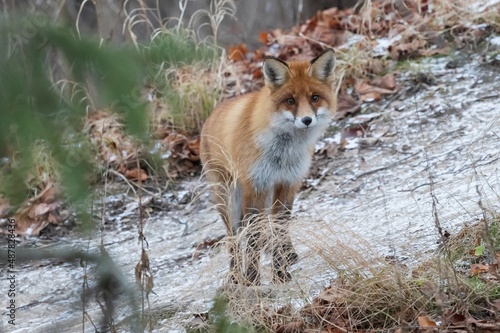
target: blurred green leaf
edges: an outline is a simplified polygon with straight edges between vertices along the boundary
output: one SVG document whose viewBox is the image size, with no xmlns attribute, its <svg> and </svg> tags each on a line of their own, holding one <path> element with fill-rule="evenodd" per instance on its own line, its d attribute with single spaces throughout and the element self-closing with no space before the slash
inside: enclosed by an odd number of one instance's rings
<svg viewBox="0 0 500 333">
<path fill-rule="evenodd" d="M 485 247 L 484 245 L 480 245 L 480 246 L 475 247 L 475 250 L 474 255 L 477 256 L 483 256 L 485 253 Z"/>
</svg>

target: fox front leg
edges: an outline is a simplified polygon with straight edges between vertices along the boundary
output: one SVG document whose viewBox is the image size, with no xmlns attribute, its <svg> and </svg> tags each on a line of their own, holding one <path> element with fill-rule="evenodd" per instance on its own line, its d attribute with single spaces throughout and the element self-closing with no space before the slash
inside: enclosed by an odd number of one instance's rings
<svg viewBox="0 0 500 333">
<path fill-rule="evenodd" d="M 244 220 L 247 224 L 246 233 L 247 231 L 247 247 L 245 253 L 245 262 L 246 268 L 245 275 L 246 281 L 248 285 L 255 285 L 260 283 L 260 262 L 263 238 L 262 240 L 262 232 L 263 230 L 262 221 L 265 210 L 266 196 L 266 192 L 256 193 L 250 190 L 246 192 L 244 189 L 243 200 L 243 204 L 245 215 Z"/>
<path fill-rule="evenodd" d="M 298 256 L 293 247 L 290 236 L 289 229 L 289 220 L 290 220 L 294 197 L 299 185 L 292 186 L 280 185 L 275 190 L 273 207 L 272 211 L 275 218 L 275 236 L 272 243 L 273 267 L 273 281 L 277 283 L 287 282 L 291 280 L 291 276 L 287 268 L 298 261 Z"/>
</svg>

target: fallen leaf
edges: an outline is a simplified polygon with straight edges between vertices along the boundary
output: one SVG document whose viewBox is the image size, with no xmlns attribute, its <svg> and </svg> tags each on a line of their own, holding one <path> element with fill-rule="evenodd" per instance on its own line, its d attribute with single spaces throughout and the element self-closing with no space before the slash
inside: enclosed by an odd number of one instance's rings
<svg viewBox="0 0 500 333">
<path fill-rule="evenodd" d="M 382 77 L 377 78 L 371 81 L 371 84 L 380 88 L 386 89 L 390 91 L 394 91 L 396 88 L 396 78 L 394 74 L 390 73 L 391 74 L 387 74 Z"/>
<path fill-rule="evenodd" d="M 139 180 L 144 181 L 148 179 L 148 177 L 147 173 L 143 169 L 135 168 L 134 169 L 128 170 L 126 170 L 124 175 L 129 179 L 134 180 Z"/>
<path fill-rule="evenodd" d="M 263 44 L 267 45 L 268 41 L 269 41 L 268 36 L 268 32 L 264 31 L 263 31 L 259 33 L 259 41 Z"/>
<path fill-rule="evenodd" d="M 355 99 L 350 95 L 346 93 L 340 93 L 337 99 L 337 111 L 335 115 L 336 120 L 337 119 L 341 119 L 345 118 L 348 114 L 351 114 L 356 112 L 360 110 L 362 102 Z"/>
<path fill-rule="evenodd" d="M 190 150 L 191 150 L 192 156 L 199 156 L 200 154 L 200 139 L 199 137 L 189 141 L 188 145 Z"/>
<path fill-rule="evenodd" d="M 260 68 L 256 68 L 253 72 L 252 75 L 254 79 L 258 79 L 263 77 L 263 73 L 261 69 Z"/>
<path fill-rule="evenodd" d="M 411 42 L 404 42 L 400 40 L 393 44 L 388 47 L 388 50 L 393 60 L 397 60 L 401 58 L 409 58 L 415 55 L 417 51 L 427 45 L 426 40 L 419 38 L 415 37 Z"/>
<path fill-rule="evenodd" d="M 242 43 L 235 46 L 230 45 L 228 53 L 229 60 L 230 59 L 236 62 L 245 60 L 246 58 L 246 54 L 248 53 L 248 49 L 246 45 Z"/>
<path fill-rule="evenodd" d="M 45 203 L 41 203 L 39 204 L 35 204 L 33 205 L 34 209 L 30 210 L 30 212 L 29 217 L 34 218 L 36 218 L 42 215 L 43 215 L 51 210 L 51 206 Z"/>
<path fill-rule="evenodd" d="M 60 221 L 59 220 L 56 215 L 49 213 L 47 219 L 48 222 L 52 224 L 59 224 Z"/>
<path fill-rule="evenodd" d="M 41 230 L 42 230 L 49 225 L 49 221 L 46 219 L 41 219 L 41 218 L 34 220 L 27 216 L 19 215 L 15 215 L 14 218 L 16 222 L 16 227 L 15 231 L 17 235 L 38 236 Z"/>
<path fill-rule="evenodd" d="M 40 198 L 41 202 L 47 203 L 51 203 L 57 199 L 59 193 L 55 187 L 52 183 L 49 183 L 44 190 L 43 193 L 40 194 Z"/>
<path fill-rule="evenodd" d="M 454 313 L 450 315 L 446 315 L 445 313 L 446 320 L 450 323 L 455 326 L 460 326 L 465 325 L 466 317 L 462 314 L 456 313 Z"/>
<path fill-rule="evenodd" d="M 357 80 L 354 88 L 357 93 L 362 101 L 366 101 L 368 102 L 381 100 L 382 95 L 388 95 L 392 94 L 396 91 L 392 89 L 387 89 L 375 86 L 369 83 L 365 80 Z"/>
<path fill-rule="evenodd" d="M 476 276 L 482 273 L 487 273 L 489 270 L 489 265 L 479 264 L 472 264 L 471 267 L 471 274 L 472 276 Z"/>
<path fill-rule="evenodd" d="M 419 326 L 423 328 L 428 327 L 437 327 L 437 326 L 436 322 L 432 320 L 429 316 L 425 315 L 426 316 L 420 316 L 417 318 L 417 322 Z"/>
</svg>

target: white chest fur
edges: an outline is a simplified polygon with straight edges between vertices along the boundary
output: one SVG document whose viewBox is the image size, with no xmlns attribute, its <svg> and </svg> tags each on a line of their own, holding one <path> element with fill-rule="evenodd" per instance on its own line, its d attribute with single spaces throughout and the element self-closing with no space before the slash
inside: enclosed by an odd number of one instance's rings
<svg viewBox="0 0 500 333">
<path fill-rule="evenodd" d="M 283 122 L 283 119 L 273 119 L 273 120 L 270 128 L 260 134 L 256 139 L 258 146 L 262 149 L 262 153 L 258 160 L 256 160 L 250 170 L 250 176 L 253 182 L 255 189 L 259 192 L 274 188 L 277 184 L 295 184 L 299 182 L 307 176 L 311 161 L 310 149 L 312 148 L 324 129 L 327 122 L 323 122 L 312 128 L 306 129 L 300 129 L 296 128 L 292 121 Z"/>
</svg>

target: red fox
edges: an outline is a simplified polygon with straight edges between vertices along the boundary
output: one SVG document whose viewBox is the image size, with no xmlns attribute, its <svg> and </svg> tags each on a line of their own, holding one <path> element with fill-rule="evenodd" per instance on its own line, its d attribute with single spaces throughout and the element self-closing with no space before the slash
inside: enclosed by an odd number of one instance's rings
<svg viewBox="0 0 500 333">
<path fill-rule="evenodd" d="M 293 248 L 286 224 L 290 214 L 296 193 L 309 170 L 315 143 L 329 124 L 336 107 L 336 95 L 333 88 L 335 61 L 334 50 L 328 49 L 312 60 L 286 63 L 275 57 L 266 57 L 263 64 L 265 87 L 258 91 L 227 100 L 217 106 L 204 125 L 201 134 L 201 159 L 207 179 L 212 185 L 212 191 L 217 208 L 226 227 L 227 235 L 236 236 L 243 227 L 262 223 L 263 215 L 270 212 L 275 219 L 274 225 L 281 226 L 272 245 L 272 260 L 273 282 L 286 282 L 292 279 L 287 267 L 297 261 L 298 257 Z M 259 264 L 262 241 L 259 231 L 246 235 L 245 262 L 245 271 L 240 256 L 241 246 L 233 237 L 229 238 L 229 247 L 231 278 L 236 284 L 243 275 L 245 285 L 260 284 Z"/>
</svg>

